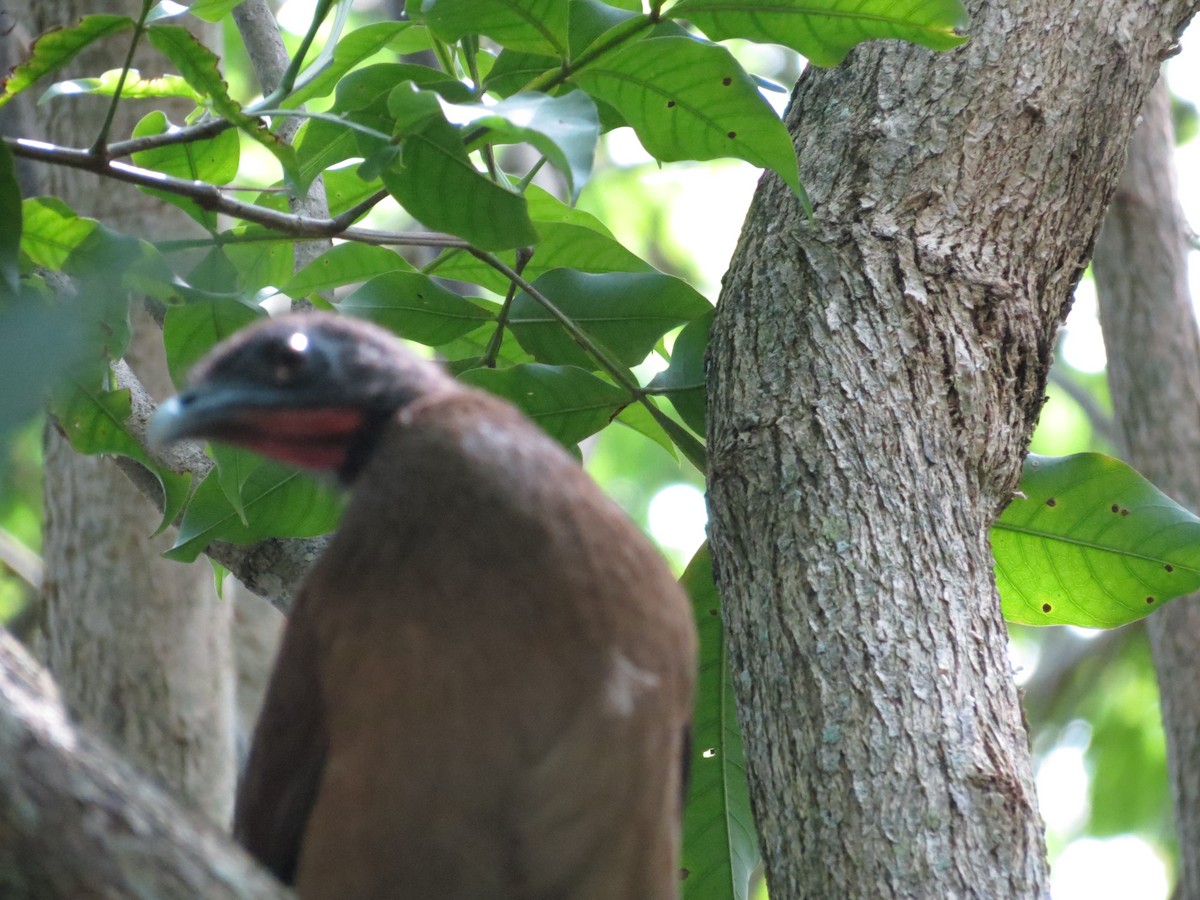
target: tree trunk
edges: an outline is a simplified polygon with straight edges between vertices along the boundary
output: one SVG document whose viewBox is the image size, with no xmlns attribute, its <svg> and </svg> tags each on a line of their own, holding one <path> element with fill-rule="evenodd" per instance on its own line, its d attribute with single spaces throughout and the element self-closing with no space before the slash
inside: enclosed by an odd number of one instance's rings
<svg viewBox="0 0 1200 900">
<path fill-rule="evenodd" d="M 975 0 L 969 45 L 942 56 L 901 44 L 860 47 L 840 69 L 805 71 L 787 115 L 815 212 L 811 221 L 774 176 L 761 185 L 722 293 L 710 353 L 709 485 L 715 565 L 727 616 L 752 793 L 773 900 L 820 897 L 1045 896 L 1047 874 L 1028 751 L 992 575 L 988 529 L 1017 486 L 1022 454 L 1040 408 L 1053 340 L 1120 171 L 1133 118 L 1196 2 L 1111 0 Z"/>
<path fill-rule="evenodd" d="M 1164 491 L 1192 510 L 1200 509 L 1200 340 L 1187 280 L 1187 223 L 1177 197 L 1173 155 L 1174 139 L 1169 90 L 1161 80 L 1148 100 L 1130 146 L 1129 161 L 1110 208 L 1097 247 L 1094 266 L 1107 353 L 1110 390 L 1128 461 Z M 1200 643 L 1200 608 L 1195 597 L 1177 600 L 1147 619 L 1159 684 L 1181 858 L 1178 900 L 1200 899 L 1200 661 L 1195 650 Z"/>
<path fill-rule="evenodd" d="M 45 494 L 45 620 L 47 661 L 73 710 L 94 724 L 137 763 L 152 772 L 218 823 L 228 821 L 235 777 L 233 731 L 233 673 L 229 631 L 229 606 L 216 597 L 211 568 L 204 560 L 187 567 L 160 558 L 171 537 L 150 538 L 160 516 L 108 459 L 78 457 L 59 435 L 50 430 L 46 443 Z M 182 213 L 161 201 L 63 166 L 43 170 L 45 189 L 83 215 L 98 215 L 121 231 L 151 237 L 182 233 L 190 227 Z M 70 146 L 90 147 L 99 133 L 108 101 L 102 97 L 61 98 L 39 108 L 42 126 L 53 141 Z M 38 0 L 12 12 L 32 35 L 95 12 L 95 4 L 82 0 Z M 161 396 L 169 391 L 160 339 L 146 319 L 136 335 L 129 359 L 145 384 Z M 91 75 L 122 66 L 128 45 L 120 39 L 99 42 L 81 56 L 77 70 Z M 162 71 L 162 59 L 144 41 L 133 63 L 146 74 Z M 126 137 L 141 113 L 127 103 L 119 108 L 113 134 Z M 124 2 L 111 11 L 136 15 L 141 3 Z"/>
</svg>

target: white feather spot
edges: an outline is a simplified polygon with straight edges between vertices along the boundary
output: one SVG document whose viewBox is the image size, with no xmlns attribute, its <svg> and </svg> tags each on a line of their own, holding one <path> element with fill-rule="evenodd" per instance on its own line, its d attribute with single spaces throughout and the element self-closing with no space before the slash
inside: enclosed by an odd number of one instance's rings
<svg viewBox="0 0 1200 900">
<path fill-rule="evenodd" d="M 612 666 L 605 687 L 607 700 L 612 710 L 620 716 L 627 717 L 633 713 L 640 695 L 658 686 L 660 679 L 656 673 L 640 668 L 615 648 L 612 652 Z"/>
</svg>

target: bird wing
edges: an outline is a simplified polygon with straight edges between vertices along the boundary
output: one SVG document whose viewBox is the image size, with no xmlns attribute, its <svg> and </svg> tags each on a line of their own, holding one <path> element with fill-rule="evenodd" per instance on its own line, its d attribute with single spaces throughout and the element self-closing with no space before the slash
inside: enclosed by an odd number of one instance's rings
<svg viewBox="0 0 1200 900">
<path fill-rule="evenodd" d="M 239 786 L 233 824 L 235 838 L 284 883 L 293 884 L 302 840 L 323 775 L 327 751 L 325 718 L 316 673 L 312 665 L 314 641 L 307 616 L 297 614 L 305 598 L 301 596 L 285 631 L 278 658 L 255 732 L 251 752 Z"/>
</svg>

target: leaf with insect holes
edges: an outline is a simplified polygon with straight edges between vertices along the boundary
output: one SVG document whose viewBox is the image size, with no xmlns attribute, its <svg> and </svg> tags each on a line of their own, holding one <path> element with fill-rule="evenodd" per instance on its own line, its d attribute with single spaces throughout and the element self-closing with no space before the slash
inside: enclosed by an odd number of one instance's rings
<svg viewBox="0 0 1200 900">
<path fill-rule="evenodd" d="M 1026 460 L 1020 496 L 1013 500 L 994 525 L 991 534 L 997 584 L 1006 620 L 1036 625 L 1061 624 L 1108 628 L 1140 619 L 1169 600 L 1200 588 L 1200 518 L 1175 503 L 1127 464 L 1102 454 L 1083 453 L 1059 458 L 1030 455 Z"/>
<path fill-rule="evenodd" d="M 679 36 L 651 37 L 610 52 L 570 77 L 596 98 L 612 105 L 631 125 L 648 152 L 661 161 L 698 160 L 733 157 L 776 171 L 795 193 L 801 194 L 796 155 L 784 124 L 759 93 L 756 83 L 724 47 Z"/>
</svg>

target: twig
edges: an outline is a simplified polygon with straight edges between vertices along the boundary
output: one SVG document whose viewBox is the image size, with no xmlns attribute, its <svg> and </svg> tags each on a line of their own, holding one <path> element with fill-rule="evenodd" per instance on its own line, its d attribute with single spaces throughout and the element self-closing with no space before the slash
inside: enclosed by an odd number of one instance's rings
<svg viewBox="0 0 1200 900">
<path fill-rule="evenodd" d="M 1056 364 L 1051 367 L 1049 374 L 1049 381 L 1061 389 L 1076 403 L 1080 406 L 1094 430 L 1114 447 L 1120 447 L 1123 443 L 1117 432 L 1112 416 L 1102 409 L 1090 391 L 1073 378 L 1063 373 L 1061 366 Z"/>
<path fill-rule="evenodd" d="M 379 195 L 333 218 L 321 218 L 285 213 L 226 197 L 218 187 L 201 182 L 184 180 L 113 160 L 98 159 L 86 151 L 60 147 L 30 140 L 4 138 L 15 156 L 81 169 L 127 183 L 188 197 L 205 209 L 234 216 L 249 222 L 262 225 L 292 237 L 307 238 L 339 237 L 371 244 L 469 249 L 468 242 L 453 236 L 434 232 L 403 233 L 351 227 L 351 223 L 362 214 L 361 210 L 378 202 Z"/>
<path fill-rule="evenodd" d="M 41 591 L 43 579 L 43 562 L 40 556 L 5 529 L 0 529 L 0 562 L 35 590 Z"/>
</svg>

